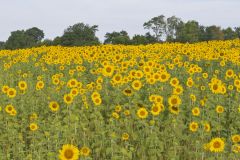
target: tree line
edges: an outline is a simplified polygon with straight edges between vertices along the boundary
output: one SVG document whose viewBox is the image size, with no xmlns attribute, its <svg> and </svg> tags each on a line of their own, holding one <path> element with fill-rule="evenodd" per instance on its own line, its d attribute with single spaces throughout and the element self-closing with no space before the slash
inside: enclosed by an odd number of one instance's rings
<svg viewBox="0 0 240 160">
<path fill-rule="evenodd" d="M 124 30 L 117 32 L 107 32 L 104 37 L 105 37 L 104 44 L 118 44 L 131 45 L 150 44 L 155 43 L 174 42 L 191 43 L 214 40 L 228 40 L 233 39 L 240 38 L 240 27 L 236 27 L 232 28 L 231 27 L 223 28 L 215 25 L 207 26 L 200 25 L 198 21 L 192 20 L 184 22 L 179 18 L 175 16 L 168 17 L 168 18 L 163 15 L 152 18 L 148 21 L 143 24 L 143 27 L 148 31 L 144 35 L 136 34 L 132 37 Z M 91 26 L 87 24 L 82 23 L 78 23 L 65 29 L 62 36 L 58 36 L 52 40 L 48 39 L 44 39 L 44 31 L 36 27 L 31 28 L 26 30 L 21 30 L 13 31 L 5 42 L 0 42 L 0 49 L 18 49 L 41 46 L 53 46 L 57 45 L 66 46 L 86 46 L 97 45 L 101 44 L 98 37 L 95 35 L 98 30 L 98 26 L 96 25 Z"/>
</svg>

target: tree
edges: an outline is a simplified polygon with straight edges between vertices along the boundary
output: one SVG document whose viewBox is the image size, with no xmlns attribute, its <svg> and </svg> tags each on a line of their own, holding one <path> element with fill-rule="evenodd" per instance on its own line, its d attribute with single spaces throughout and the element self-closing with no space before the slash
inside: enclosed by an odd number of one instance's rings
<svg viewBox="0 0 240 160">
<path fill-rule="evenodd" d="M 54 46 L 59 45 L 61 45 L 61 37 L 58 36 L 54 38 L 53 42 L 52 42 Z"/>
<path fill-rule="evenodd" d="M 40 45 L 43 46 L 43 45 L 46 46 L 50 46 L 54 45 L 52 40 L 48 39 L 44 39 L 41 43 Z"/>
<path fill-rule="evenodd" d="M 137 45 L 144 44 L 148 44 L 149 42 L 147 38 L 145 37 L 147 36 L 141 35 L 134 35 L 131 41 L 132 41 L 132 44 Z"/>
<path fill-rule="evenodd" d="M 165 16 L 163 15 L 159 15 L 161 16 L 154 17 L 150 20 L 149 21 L 144 23 L 143 25 L 144 29 L 148 29 L 153 31 L 155 38 L 156 36 L 157 41 L 159 41 L 160 42 L 162 37 L 166 34 L 166 25 Z"/>
<path fill-rule="evenodd" d="M 64 46 L 78 46 L 93 45 L 97 45 L 100 43 L 98 39 L 95 34 L 96 34 L 96 31 L 98 31 L 98 26 L 96 25 L 90 26 L 87 24 L 81 23 L 77 23 L 72 26 L 68 27 L 64 32 L 63 36 L 61 37 L 60 44 Z"/>
<path fill-rule="evenodd" d="M 35 27 L 34 27 L 25 31 L 23 30 L 19 30 L 11 32 L 11 34 L 6 42 L 5 47 L 7 49 L 18 49 L 31 47 L 36 46 L 40 43 L 44 36 L 44 35 L 43 31 Z"/>
<path fill-rule="evenodd" d="M 31 41 L 36 44 L 37 43 L 41 41 L 44 37 L 44 33 L 43 30 L 38 29 L 37 27 L 32 27 L 34 28 L 27 29 L 25 32 L 26 36 L 28 36 Z"/>
<path fill-rule="evenodd" d="M 1 50 L 5 48 L 5 42 L 0 41 L 0 50 Z"/>
<path fill-rule="evenodd" d="M 187 42 L 191 43 L 198 42 L 200 39 L 200 27 L 198 22 L 191 20 L 193 21 L 188 21 L 188 22 L 180 26 L 177 30 L 176 36 L 176 40 L 180 42 Z"/>
<path fill-rule="evenodd" d="M 170 41 L 174 41 L 176 38 L 176 33 L 178 28 L 182 25 L 183 25 L 183 23 L 181 19 L 174 16 L 167 18 L 166 31 L 166 33 L 167 39 L 165 40 Z"/>
<path fill-rule="evenodd" d="M 224 39 L 224 35 L 220 27 L 218 27 L 214 25 L 208 27 L 206 27 L 206 31 L 205 32 L 206 36 L 206 40 L 222 40 Z"/>
<path fill-rule="evenodd" d="M 155 36 L 152 36 L 148 31 L 145 35 L 146 38 L 149 44 L 150 42 L 151 44 L 154 43 L 158 43 L 158 41 Z"/>
<path fill-rule="evenodd" d="M 130 40 L 130 38 L 127 32 L 123 30 L 119 32 L 115 32 L 115 31 L 111 33 L 106 33 L 104 37 L 105 37 L 105 39 L 104 43 L 107 44 L 123 44 L 127 45 L 131 43 Z"/>
<path fill-rule="evenodd" d="M 206 27 L 201 25 L 199 27 L 199 41 L 207 41 L 208 37 L 207 39 L 206 31 Z"/>
<path fill-rule="evenodd" d="M 11 32 L 11 34 L 6 42 L 5 47 L 7 49 L 15 49 L 26 48 L 27 46 L 27 38 L 25 34 L 24 30 L 19 30 Z"/>
<path fill-rule="evenodd" d="M 240 27 L 236 27 L 233 29 L 235 29 L 235 33 L 239 39 L 240 37 Z"/>
<path fill-rule="evenodd" d="M 238 36 L 231 27 L 227 27 L 229 28 L 223 29 L 224 37 L 225 40 L 229 40 L 237 38 Z"/>
</svg>

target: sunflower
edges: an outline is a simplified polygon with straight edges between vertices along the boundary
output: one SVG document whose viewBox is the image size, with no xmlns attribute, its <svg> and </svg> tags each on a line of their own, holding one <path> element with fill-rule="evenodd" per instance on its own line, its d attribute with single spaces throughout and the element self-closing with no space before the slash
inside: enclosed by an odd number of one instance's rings
<svg viewBox="0 0 240 160">
<path fill-rule="evenodd" d="M 111 77 L 113 75 L 114 71 L 114 66 L 108 65 L 104 66 L 104 67 L 102 71 L 102 74 L 106 77 Z"/>
<path fill-rule="evenodd" d="M 79 93 L 79 92 L 77 88 L 72 88 L 70 92 L 70 94 L 74 97 L 78 95 Z"/>
<path fill-rule="evenodd" d="M 219 113 L 223 113 L 224 111 L 224 107 L 219 105 L 216 107 L 216 112 Z"/>
<path fill-rule="evenodd" d="M 179 106 L 169 106 L 169 111 L 174 114 L 178 115 L 180 111 L 180 110 Z"/>
<path fill-rule="evenodd" d="M 9 86 L 4 85 L 2 88 L 2 92 L 6 94 L 9 88 Z"/>
<path fill-rule="evenodd" d="M 42 81 L 38 81 L 36 85 L 36 89 L 39 90 L 43 89 L 44 87 L 44 82 Z"/>
<path fill-rule="evenodd" d="M 51 110 L 51 111 L 55 112 L 59 110 L 59 104 L 55 101 L 53 101 L 49 103 L 49 107 Z"/>
<path fill-rule="evenodd" d="M 199 116 L 200 112 L 200 111 L 199 107 L 194 107 L 192 110 L 192 114 L 195 116 Z"/>
<path fill-rule="evenodd" d="M 207 132 L 209 132 L 211 128 L 209 123 L 205 123 L 204 126 L 204 130 Z"/>
<path fill-rule="evenodd" d="M 31 123 L 29 126 L 30 130 L 32 131 L 36 131 L 38 129 L 38 125 L 35 123 Z"/>
<path fill-rule="evenodd" d="M 181 104 L 181 99 L 176 95 L 172 95 L 172 96 L 168 98 L 168 102 L 170 106 L 177 106 Z"/>
<path fill-rule="evenodd" d="M 138 109 L 137 112 L 137 116 L 142 119 L 143 119 L 147 118 L 148 114 L 148 111 L 143 107 L 142 107 Z"/>
<path fill-rule="evenodd" d="M 177 86 L 179 84 L 179 80 L 175 77 L 173 78 L 171 78 L 170 82 L 171 86 Z"/>
<path fill-rule="evenodd" d="M 196 96 L 194 94 L 190 94 L 190 97 L 193 102 L 197 101 L 196 100 Z"/>
<path fill-rule="evenodd" d="M 127 88 L 123 90 L 123 94 L 127 96 L 131 96 L 133 93 L 132 89 L 128 88 Z"/>
<path fill-rule="evenodd" d="M 119 114 L 117 112 L 113 112 L 112 115 L 113 118 L 118 119 L 120 118 Z"/>
<path fill-rule="evenodd" d="M 85 146 L 80 149 L 80 153 L 81 155 L 86 157 L 89 156 L 90 152 L 90 149 L 87 147 Z"/>
<path fill-rule="evenodd" d="M 11 114 L 12 111 L 15 110 L 14 106 L 12 105 L 8 105 L 5 107 L 5 111 L 9 114 Z"/>
<path fill-rule="evenodd" d="M 78 81 L 77 80 L 73 78 L 74 79 L 70 79 L 67 83 L 67 86 L 70 88 L 76 88 L 78 84 Z"/>
<path fill-rule="evenodd" d="M 132 83 L 132 88 L 136 90 L 140 90 L 140 89 L 142 86 L 142 84 L 140 80 L 134 80 Z"/>
<path fill-rule="evenodd" d="M 103 100 L 99 97 L 92 99 L 94 104 L 97 106 L 101 105 L 102 101 Z"/>
<path fill-rule="evenodd" d="M 235 87 L 240 88 L 240 80 L 239 79 L 235 79 L 234 82 L 234 86 L 237 86 Z"/>
<path fill-rule="evenodd" d="M 234 71 L 231 69 L 230 69 L 226 71 L 226 77 L 228 78 L 232 78 L 234 75 Z"/>
<path fill-rule="evenodd" d="M 170 79 L 170 74 L 169 74 L 166 72 L 161 72 L 159 76 L 160 76 L 159 79 L 160 82 L 164 82 L 168 81 L 169 77 Z"/>
<path fill-rule="evenodd" d="M 118 84 L 122 82 L 122 75 L 121 74 L 117 74 L 113 76 L 112 81 L 114 84 Z"/>
<path fill-rule="evenodd" d="M 54 85 L 58 85 L 60 82 L 59 78 L 54 78 L 53 77 L 52 82 Z"/>
<path fill-rule="evenodd" d="M 209 146 L 210 146 L 209 149 L 211 152 L 220 152 L 224 151 L 225 143 L 223 139 L 221 138 L 214 138 L 210 141 Z"/>
<path fill-rule="evenodd" d="M 182 94 L 183 90 L 183 87 L 179 85 L 177 86 L 175 86 L 173 90 L 173 94 L 178 95 Z"/>
<path fill-rule="evenodd" d="M 189 127 L 190 131 L 195 132 L 198 130 L 198 123 L 196 122 L 191 122 L 189 125 Z"/>
<path fill-rule="evenodd" d="M 238 134 L 234 135 L 233 134 L 231 138 L 233 143 L 237 143 L 240 142 L 240 135 Z"/>
<path fill-rule="evenodd" d="M 92 100 L 96 98 L 100 98 L 102 96 L 96 91 L 94 91 L 91 95 Z"/>
<path fill-rule="evenodd" d="M 202 76 L 205 80 L 206 79 L 208 78 L 208 73 L 203 73 Z"/>
<path fill-rule="evenodd" d="M 194 80 L 193 82 L 192 78 L 188 78 L 187 82 L 187 86 L 190 87 L 192 87 L 194 84 Z"/>
<path fill-rule="evenodd" d="M 29 118 L 31 122 L 32 121 L 33 121 L 37 119 L 38 117 L 37 113 L 32 113 Z"/>
<path fill-rule="evenodd" d="M 159 114 L 162 110 L 163 107 L 161 105 L 163 104 L 153 104 L 151 110 L 152 115 L 156 116 L 159 115 Z"/>
<path fill-rule="evenodd" d="M 150 95 L 149 97 L 149 101 L 152 102 L 154 102 L 156 98 L 156 95 Z"/>
<path fill-rule="evenodd" d="M 60 160 L 78 160 L 79 158 L 79 153 L 80 155 L 78 148 L 75 146 L 70 144 L 66 144 L 64 145 L 63 145 L 61 150 L 59 150 L 59 156 Z"/>
<path fill-rule="evenodd" d="M 125 116 L 129 116 L 130 114 L 130 110 L 125 110 L 124 113 Z"/>
<path fill-rule="evenodd" d="M 16 90 L 14 88 L 10 88 L 7 90 L 7 94 L 9 98 L 14 98 L 16 95 Z"/>
<path fill-rule="evenodd" d="M 18 112 L 14 109 L 15 110 L 12 110 L 10 114 L 11 116 L 15 116 L 17 113 Z"/>
<path fill-rule="evenodd" d="M 27 83 L 24 81 L 20 81 L 18 84 L 19 89 L 22 90 L 26 90 L 27 88 Z"/>
<path fill-rule="evenodd" d="M 232 151 L 235 153 L 240 153 L 240 145 L 238 144 L 234 144 L 232 147 Z"/>
<path fill-rule="evenodd" d="M 116 107 L 115 105 L 115 111 L 119 113 L 119 111 L 120 113 L 122 109 L 121 105 L 117 105 Z"/>
<path fill-rule="evenodd" d="M 156 103 L 163 103 L 163 97 L 159 95 L 155 95 L 154 98 L 153 102 L 154 101 Z"/>
<path fill-rule="evenodd" d="M 127 133 L 123 133 L 122 135 L 122 139 L 123 141 L 127 141 L 129 138 L 129 134 Z"/>
<path fill-rule="evenodd" d="M 64 102 L 67 104 L 71 104 L 73 101 L 73 96 L 70 94 L 65 94 L 64 97 Z"/>
</svg>

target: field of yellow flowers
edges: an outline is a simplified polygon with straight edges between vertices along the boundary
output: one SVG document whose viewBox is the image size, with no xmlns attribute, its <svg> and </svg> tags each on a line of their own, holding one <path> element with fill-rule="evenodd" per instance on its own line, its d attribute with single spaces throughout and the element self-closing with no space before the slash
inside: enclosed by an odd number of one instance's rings
<svg viewBox="0 0 240 160">
<path fill-rule="evenodd" d="M 88 47 L 43 47 L 10 51 L 6 50 L 0 51 L 0 160 L 53 160 L 57 159 L 66 160 L 170 160 L 240 160 L 240 40 L 231 41 L 216 41 L 191 44 L 169 43 L 149 45 L 130 46 L 116 45 L 104 45 Z"/>
</svg>

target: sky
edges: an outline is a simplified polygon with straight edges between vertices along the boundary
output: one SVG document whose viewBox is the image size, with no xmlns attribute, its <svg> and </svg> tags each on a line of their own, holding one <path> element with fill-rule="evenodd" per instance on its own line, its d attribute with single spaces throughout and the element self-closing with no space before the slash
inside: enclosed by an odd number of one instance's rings
<svg viewBox="0 0 240 160">
<path fill-rule="evenodd" d="M 197 20 L 202 25 L 206 26 L 215 24 L 224 28 L 229 27 L 227 26 L 234 27 L 240 26 L 240 0 L 0 0 L 0 41 L 6 41 L 12 31 L 26 29 L 33 27 L 37 27 L 43 30 L 47 39 L 52 39 L 57 36 L 61 36 L 67 27 L 80 22 L 91 25 L 99 25 L 97 35 L 103 42 L 105 33 L 108 32 L 126 30 L 131 37 L 135 34 L 144 34 L 148 31 L 143 29 L 143 23 L 151 19 L 151 18 L 162 14 L 168 17 L 175 15 L 184 21 L 193 20 Z"/>
</svg>

